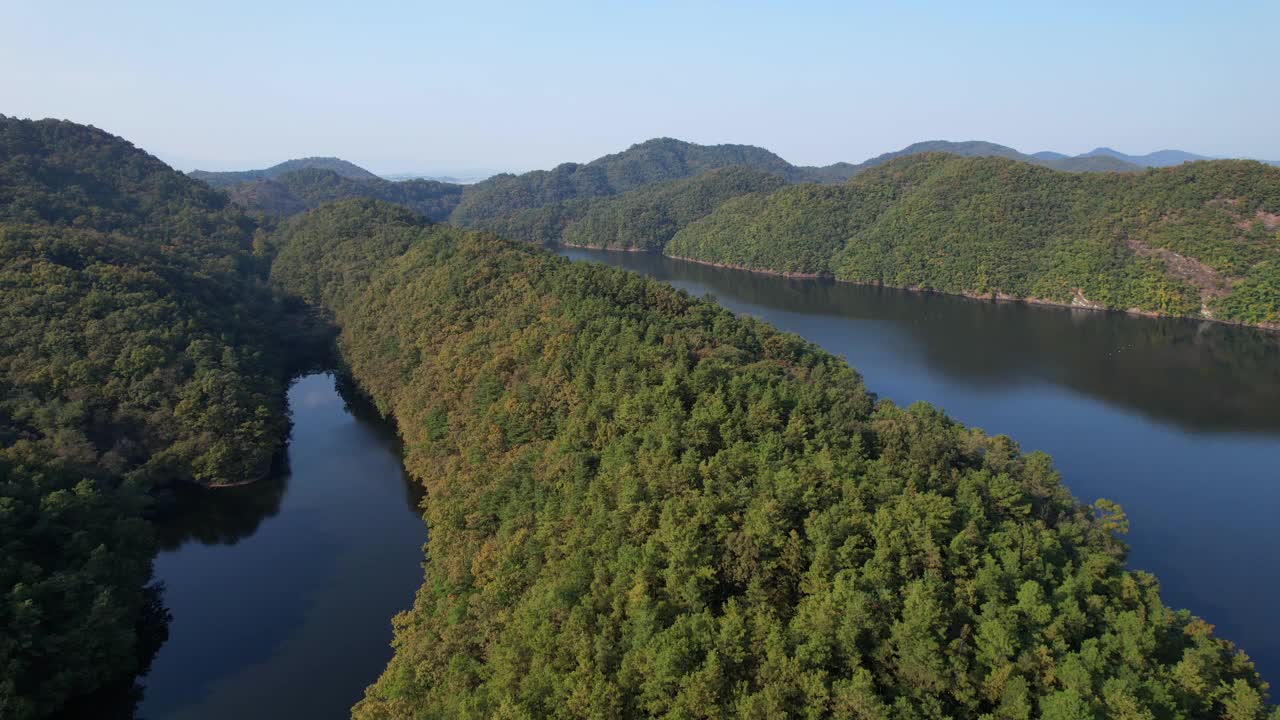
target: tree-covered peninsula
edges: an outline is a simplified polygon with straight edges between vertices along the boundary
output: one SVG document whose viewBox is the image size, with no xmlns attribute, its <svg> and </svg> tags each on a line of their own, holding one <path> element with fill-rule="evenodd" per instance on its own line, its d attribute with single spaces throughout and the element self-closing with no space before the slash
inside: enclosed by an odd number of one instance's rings
<svg viewBox="0 0 1280 720">
<path fill-rule="evenodd" d="M 274 279 L 330 312 L 341 327 L 340 350 L 351 374 L 404 436 L 406 468 L 425 486 L 429 542 L 426 580 L 413 609 L 396 618 L 396 657 L 354 712 L 357 718 L 617 717 L 1096 718 L 1275 718 L 1263 686 L 1247 658 L 1199 619 L 1163 605 L 1155 577 L 1125 569 L 1125 515 L 1109 501 L 1082 506 L 1068 494 L 1046 455 L 1021 453 L 1014 441 L 963 427 L 926 404 L 901 409 L 868 393 L 856 371 L 811 344 L 652 280 L 591 264 L 573 264 L 542 250 L 442 225 L 385 203 L 355 201 L 322 208 L 291 221 L 281 232 Z"/>
</svg>

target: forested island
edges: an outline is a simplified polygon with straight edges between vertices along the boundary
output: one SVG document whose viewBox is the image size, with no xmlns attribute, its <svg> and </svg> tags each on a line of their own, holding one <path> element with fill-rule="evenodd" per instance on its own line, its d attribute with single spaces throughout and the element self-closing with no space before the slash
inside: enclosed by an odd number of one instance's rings
<svg viewBox="0 0 1280 720">
<path fill-rule="evenodd" d="M 1012 160 L 927 154 L 892 160 L 830 185 L 741 145 L 694 152 L 662 140 L 633 157 L 615 156 L 542 175 L 500 177 L 477 190 L 416 195 L 427 215 L 373 194 L 326 205 L 344 193 L 310 195 L 291 219 L 246 211 L 223 192 L 173 170 L 119 138 L 75 123 L 0 118 L 0 343 L 0 590 L 0 710 L 6 718 L 42 718 L 138 671 L 164 632 L 163 596 L 149 584 L 157 500 L 176 482 L 219 486 L 263 478 L 288 431 L 283 389 L 300 368 L 329 359 L 328 321 L 338 328 L 336 363 L 400 430 L 408 472 L 427 490 L 428 571 L 414 608 L 396 619 L 396 657 L 354 712 L 357 718 L 495 717 L 1280 718 L 1249 658 L 1193 615 L 1164 606 L 1155 577 L 1125 569 L 1124 511 L 1103 499 L 1087 506 L 1070 497 L 1047 456 L 965 427 L 924 403 L 903 409 L 875 397 L 845 362 L 798 338 L 636 274 L 566 261 L 529 243 L 431 220 L 447 217 L 480 227 L 557 207 L 572 221 L 554 241 L 711 255 L 736 222 L 797 238 L 785 256 L 745 247 L 816 272 L 859 266 L 833 238 L 854 231 L 870 246 L 896 228 L 949 227 L 956 216 L 985 227 L 1014 216 L 1004 242 L 1051 210 L 1057 229 L 1038 234 L 1052 253 L 1071 222 L 1099 223 L 1096 245 L 1118 248 L 1105 223 L 1151 222 L 1134 257 L 1169 268 L 1168 252 L 1215 249 L 1234 282 L 1211 311 L 1249 322 L 1274 286 L 1269 214 L 1276 212 L 1274 170 L 1227 160 L 1127 175 L 1071 175 Z M 307 172 L 332 185 L 388 182 L 347 177 L 330 168 L 300 168 L 254 184 Z M 1006 204 L 984 206 L 968 186 L 1015 190 Z M 1016 270 L 991 266 L 989 291 L 1009 292 Z M 1206 238 L 1198 230 L 1229 222 L 1240 232 Z"/>
</svg>

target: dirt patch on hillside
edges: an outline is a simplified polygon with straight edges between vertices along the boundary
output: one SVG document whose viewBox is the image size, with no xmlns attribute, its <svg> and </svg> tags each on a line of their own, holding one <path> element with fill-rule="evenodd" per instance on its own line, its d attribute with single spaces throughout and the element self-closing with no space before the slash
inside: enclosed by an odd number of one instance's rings
<svg viewBox="0 0 1280 720">
<path fill-rule="evenodd" d="M 1217 271 L 1202 262 L 1167 249 L 1151 247 L 1139 240 L 1131 238 L 1127 240 L 1128 247 L 1137 255 L 1159 259 L 1163 262 L 1171 275 L 1186 282 L 1199 289 L 1202 301 L 1207 304 L 1209 300 L 1223 297 L 1231 291 L 1230 282 Z"/>
<path fill-rule="evenodd" d="M 1280 215 L 1269 213 L 1262 210 L 1258 210 L 1253 218 L 1246 218 L 1235 223 L 1235 227 L 1241 230 L 1247 231 L 1251 229 L 1255 222 L 1259 222 L 1268 230 L 1274 230 L 1280 227 Z"/>
</svg>

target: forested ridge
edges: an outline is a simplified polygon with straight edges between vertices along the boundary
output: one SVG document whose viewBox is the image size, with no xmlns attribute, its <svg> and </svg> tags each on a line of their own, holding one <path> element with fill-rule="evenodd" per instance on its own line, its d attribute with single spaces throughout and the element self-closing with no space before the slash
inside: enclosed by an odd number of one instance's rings
<svg viewBox="0 0 1280 720">
<path fill-rule="evenodd" d="M 665 252 L 672 256 L 750 269 L 962 294 L 1268 325 L 1280 324 L 1280 171 L 1255 161 L 1202 161 L 1143 171 L 1103 151 L 1070 158 L 1046 152 L 1033 156 L 987 142 L 924 142 L 853 165 L 844 162 L 822 168 L 794 166 L 762 148 L 735 145 L 705 146 L 659 138 L 585 164 L 564 164 L 550 171 L 500 175 L 470 186 L 424 181 L 351 180 L 328 170 L 302 170 L 231 188 L 233 200 L 248 209 L 282 217 L 344 198 L 363 197 L 393 201 L 436 219 L 532 243 Z"/>
<path fill-rule="evenodd" d="M 989 297 L 1009 297 L 1264 325 L 1280 323 L 1280 170 L 1255 161 L 1206 161 L 1130 174 L 1061 173 L 1001 158 L 963 158 L 942 154 L 927 154 L 892 160 L 837 186 L 798 185 L 767 195 L 752 194 L 730 200 L 706 217 L 682 228 L 665 248 L 669 255 L 766 271 L 827 275 L 843 280 Z"/>
<path fill-rule="evenodd" d="M 1278 718 L 1250 662 L 1203 621 L 1163 605 L 1153 576 L 1125 570 L 1124 513 L 1106 500 L 1084 507 L 1070 497 L 1046 455 L 1020 453 L 1014 441 L 962 427 L 926 404 L 903 409 L 875 398 L 845 363 L 796 337 L 642 277 L 591 264 L 572 264 L 545 251 L 438 224 L 386 204 L 356 200 L 315 210 L 282 228 L 273 278 L 331 312 L 341 327 L 339 348 L 352 376 L 401 430 L 407 470 L 427 489 L 428 575 L 412 610 L 396 619 L 396 657 L 354 712 L 357 718 L 578 717 L 1142 718 Z"/>
<path fill-rule="evenodd" d="M 1073 172 L 1134 172 L 1141 167 L 1100 152 L 1074 157 L 1054 153 L 1024 154 L 1005 146 L 988 142 L 925 141 L 857 163 L 838 162 L 825 166 L 794 166 L 766 149 L 747 145 L 701 145 L 668 138 L 655 138 L 584 164 L 567 162 L 554 168 L 519 174 L 503 173 L 471 185 L 423 180 L 386 181 L 350 162 L 336 158 L 304 158 L 287 161 L 266 169 L 235 172 L 191 171 L 190 176 L 230 192 L 234 201 L 251 211 L 287 216 L 329 201 L 367 197 L 405 205 L 438 221 L 450 217 L 455 224 L 498 231 L 505 227 L 521 228 L 555 216 L 557 207 L 597 198 L 611 197 L 656 184 L 690 178 L 714 170 L 735 167 L 746 168 L 795 182 L 837 183 L 896 158 L 931 152 L 946 152 L 963 156 L 996 156 Z M 535 225 L 549 236 L 528 238 L 537 242 L 558 240 L 549 233 L 557 229 L 543 224 Z M 417 206 L 428 193 L 435 202 L 427 206 Z"/>
<path fill-rule="evenodd" d="M 267 261 L 254 253 L 254 225 L 221 194 L 173 170 L 119 138 L 90 127 L 52 120 L 34 122 L 0 117 L 0 594 L 0 717 L 17 720 L 46 716 L 67 701 L 133 675 L 164 634 L 163 612 L 155 592 L 147 589 L 156 539 L 148 519 L 154 487 L 182 481 L 212 485 L 255 480 L 266 474 L 289 429 L 282 398 L 290 364 L 280 341 L 307 324 L 267 286 Z"/>
<path fill-rule="evenodd" d="M 727 168 L 743 168 L 795 182 L 840 183 L 863 171 L 897 158 L 929 152 L 947 152 L 964 156 L 999 156 L 1060 169 L 1076 171 L 1137 171 L 1138 167 L 1110 157 L 1048 158 L 1026 155 L 1005 146 L 987 142 L 926 141 L 855 164 L 839 162 L 826 166 L 794 166 L 766 149 L 747 145 L 701 145 L 668 138 L 655 138 L 584 164 L 567 162 L 554 168 L 518 174 L 503 173 L 471 185 L 421 180 L 386 181 L 351 163 L 335 158 L 306 158 L 287 161 L 267 169 L 236 172 L 192 171 L 189 175 L 229 192 L 235 202 L 250 211 L 285 217 L 339 199 L 374 198 L 405 205 L 435 220 L 449 219 L 455 224 L 498 232 L 514 229 L 517 238 L 535 242 L 555 242 L 566 225 L 583 214 L 586 203 Z"/>
<path fill-rule="evenodd" d="M 708 214 L 726 200 L 748 193 L 774 191 L 786 185 L 788 181 L 777 175 L 740 166 L 730 166 L 691 177 L 651 184 L 617 195 L 592 198 L 581 198 L 517 211 L 509 215 L 480 223 L 481 227 L 507 238 L 546 245 L 565 244 L 589 247 L 659 252 L 679 229 Z"/>
</svg>

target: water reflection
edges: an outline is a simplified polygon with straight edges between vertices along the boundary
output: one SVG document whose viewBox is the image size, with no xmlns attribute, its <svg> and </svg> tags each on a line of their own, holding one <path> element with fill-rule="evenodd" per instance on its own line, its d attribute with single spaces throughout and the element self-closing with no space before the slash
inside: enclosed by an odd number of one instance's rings
<svg viewBox="0 0 1280 720">
<path fill-rule="evenodd" d="M 288 475 L 276 480 L 213 491 L 185 490 L 175 495 L 163 528 L 164 549 L 156 560 L 156 575 L 164 584 L 164 601 L 173 614 L 169 637 L 147 676 L 139 715 L 157 719 L 344 718 L 390 657 L 391 617 L 409 606 L 422 579 L 422 547 L 427 534 L 418 509 L 421 498 L 400 467 L 398 439 L 355 393 L 338 394 L 333 375 L 303 377 L 288 392 L 294 427 L 288 449 Z"/>
<path fill-rule="evenodd" d="M 211 489 L 190 485 L 178 486 L 167 491 L 160 501 L 157 528 L 161 551 L 174 551 L 189 542 L 197 542 L 207 545 L 232 545 L 254 534 L 264 520 L 278 514 L 289 480 L 288 473 L 241 486 Z"/>
</svg>

